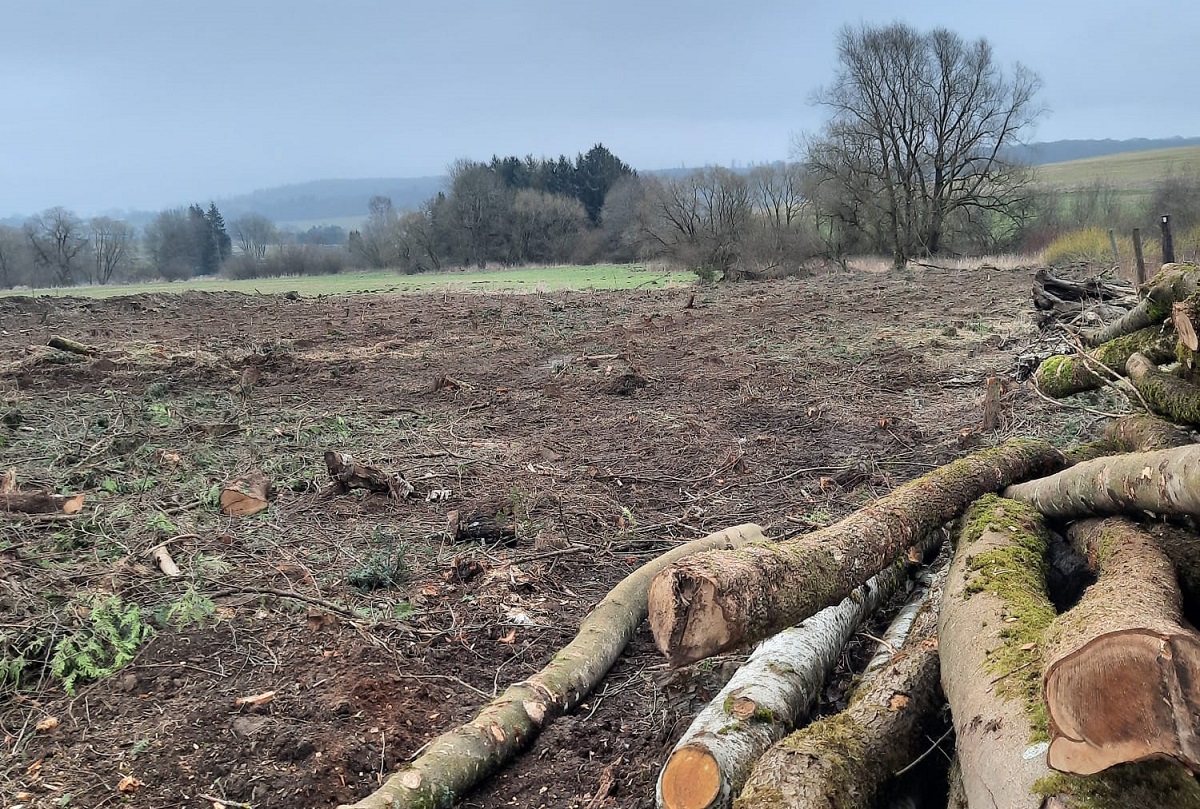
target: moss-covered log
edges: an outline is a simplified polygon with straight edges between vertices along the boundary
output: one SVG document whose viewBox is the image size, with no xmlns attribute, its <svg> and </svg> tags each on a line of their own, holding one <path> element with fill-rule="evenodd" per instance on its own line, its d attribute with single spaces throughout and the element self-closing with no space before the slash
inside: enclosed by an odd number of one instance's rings
<svg viewBox="0 0 1200 809">
<path fill-rule="evenodd" d="M 1174 304 L 1195 293 L 1200 285 L 1200 267 L 1188 264 L 1167 264 L 1144 286 L 1144 298 L 1124 316 L 1103 327 L 1084 332 L 1083 336 L 1088 345 L 1097 346 L 1116 338 L 1162 322 L 1170 316 Z"/>
<path fill-rule="evenodd" d="M 1034 375 L 1034 381 L 1040 391 L 1054 398 L 1061 398 L 1100 387 L 1109 379 L 1098 369 L 1102 366 L 1117 374 L 1125 374 L 1127 360 L 1135 353 L 1141 352 L 1161 362 L 1167 362 L 1173 357 L 1176 341 L 1172 330 L 1162 325 L 1154 325 L 1114 339 L 1089 351 L 1085 357 L 1063 355 L 1050 357 L 1041 363 Z"/>
<path fill-rule="evenodd" d="M 1191 622 L 1195 623 L 1195 616 L 1200 615 L 1200 533 L 1191 527 L 1162 523 L 1156 523 L 1143 526 L 1161 547 L 1173 564 L 1181 590 L 1185 607 L 1193 617 Z"/>
<path fill-rule="evenodd" d="M 775 742 L 782 738 L 806 717 L 823 692 L 825 682 L 842 654 L 842 649 L 863 620 L 895 595 L 908 578 L 908 560 L 897 561 L 837 605 L 823 610 L 815 616 L 764 641 L 710 703 L 698 715 L 674 747 L 663 768 L 657 786 L 657 805 L 666 809 L 712 809 L 728 807 L 745 782 L 755 761 Z M 925 544 L 934 545 L 935 531 Z"/>
<path fill-rule="evenodd" d="M 938 682 L 937 616 L 944 574 L 935 580 L 928 601 L 916 618 L 905 644 L 889 663 L 860 688 L 845 711 L 795 732 L 775 745 L 758 761 L 734 806 L 738 809 L 828 809 L 851 809 L 872 807 L 881 785 L 927 750 L 928 743 L 923 732 L 931 723 L 942 700 Z"/>
<path fill-rule="evenodd" d="M 1152 513 L 1200 515 L 1200 443 L 1170 449 L 1103 457 L 1083 462 L 1048 477 L 1010 486 L 1002 492 L 1005 497 L 1029 503 L 1041 513 L 1054 519 L 1067 520 L 1099 515 Z"/>
<path fill-rule="evenodd" d="M 958 766 L 969 806 L 1037 809 L 1043 799 L 1034 786 L 1051 773 L 1037 744 L 1046 737 L 1046 717 L 1041 701 L 1042 669 L 1040 651 L 1043 634 L 1057 615 L 1046 591 L 1045 560 L 1049 536 L 1043 517 L 1027 505 L 987 495 L 971 506 L 956 529 L 956 548 L 942 601 L 939 631 L 942 686 L 951 708 L 957 740 Z"/>
<path fill-rule="evenodd" d="M 1200 772 L 1200 727 L 1200 635 L 1183 625 L 1181 597 L 1171 562 L 1152 537 L 1124 517 L 1077 521 L 1069 530 L 1069 538 L 1098 575 L 1076 606 L 1057 618 L 1045 636 L 1045 698 L 1049 723 L 1048 763 L 1057 770 L 1089 776 L 1118 764 L 1168 757 Z"/>
<path fill-rule="evenodd" d="M 1134 353 L 1127 362 L 1127 373 L 1135 387 L 1152 410 L 1161 415 L 1178 423 L 1200 424 L 1200 386 L 1160 370 L 1152 359 L 1140 353 Z"/>
<path fill-rule="evenodd" d="M 1045 441 L 1018 440 L 965 457 L 904 485 L 834 525 L 785 542 L 753 545 L 735 551 L 700 554 L 670 566 L 653 580 L 650 593 L 650 622 L 658 648 L 678 666 L 766 637 L 840 601 L 928 533 L 956 516 L 972 501 L 1016 481 L 1033 478 L 1062 467 L 1066 457 Z"/>
<path fill-rule="evenodd" d="M 1069 450 L 1067 454 L 1074 464 L 1102 457 L 1133 452 L 1142 452 L 1190 445 L 1194 443 L 1189 433 L 1175 424 L 1150 414 L 1138 413 L 1111 420 L 1106 424 L 1101 439 Z"/>
<path fill-rule="evenodd" d="M 684 544 L 647 563 L 621 581 L 584 620 L 575 639 L 552 658 L 548 665 L 522 682 L 515 683 L 480 711 L 474 719 L 433 739 L 423 753 L 392 776 L 377 791 L 344 809 L 433 809 L 456 804 L 465 793 L 527 746 L 543 727 L 560 714 L 577 706 L 607 673 L 646 616 L 648 583 L 663 567 L 687 555 L 716 548 L 735 548 L 749 541 L 764 541 L 760 526 L 745 524 Z"/>
</svg>

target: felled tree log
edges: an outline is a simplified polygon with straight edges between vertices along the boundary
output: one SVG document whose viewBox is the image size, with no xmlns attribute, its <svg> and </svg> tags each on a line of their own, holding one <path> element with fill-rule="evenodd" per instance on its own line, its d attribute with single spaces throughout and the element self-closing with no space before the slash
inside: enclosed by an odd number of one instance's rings
<svg viewBox="0 0 1200 809">
<path fill-rule="evenodd" d="M 650 622 L 658 648 L 675 665 L 685 664 L 760 639 L 807 618 L 842 599 L 924 536 L 949 520 L 982 494 L 999 490 L 1014 481 L 1036 477 L 1062 467 L 1066 457 L 1045 441 L 1020 440 L 971 454 L 904 485 L 834 525 L 778 544 L 757 544 L 734 551 L 700 554 L 671 566 L 656 577 L 650 588 Z"/>
<path fill-rule="evenodd" d="M 329 450 L 324 453 L 324 461 L 331 480 L 330 492 L 334 494 L 344 494 L 353 489 L 364 489 L 374 492 L 387 493 L 391 499 L 406 499 L 415 489 L 401 472 L 387 473 L 377 467 L 357 461 L 348 453 Z"/>
<path fill-rule="evenodd" d="M 923 570 L 917 577 L 916 584 L 908 600 L 897 612 L 879 640 L 879 649 L 863 669 L 860 679 L 868 680 L 891 660 L 903 645 L 911 630 L 915 620 L 929 598 L 933 575 L 931 571 Z"/>
<path fill-rule="evenodd" d="M 84 494 L 60 495 L 42 491 L 26 492 L 13 491 L 0 494 L 0 511 L 16 512 L 30 514 L 51 514 L 55 513 L 72 514 L 78 513 L 83 508 Z"/>
<path fill-rule="evenodd" d="M 233 516 L 243 516 L 255 514 L 268 508 L 272 484 L 260 470 L 253 470 L 246 475 L 232 480 L 223 487 L 220 496 L 220 508 L 223 514 Z"/>
<path fill-rule="evenodd" d="M 894 595 L 907 579 L 907 560 L 891 565 L 836 606 L 826 608 L 809 619 L 764 641 L 713 700 L 700 712 L 676 744 L 662 769 L 656 788 L 657 806 L 663 809 L 712 809 L 728 807 L 744 784 L 755 761 L 811 711 L 840 656 L 843 647 L 863 620 Z M 932 534 L 922 551 L 933 545 Z"/>
<path fill-rule="evenodd" d="M 1183 526 L 1164 523 L 1153 523 L 1143 526 L 1173 563 L 1185 605 L 1195 612 L 1200 613 L 1200 536 L 1194 529 Z"/>
<path fill-rule="evenodd" d="M 1124 518 L 1079 521 L 1068 530 L 1072 543 L 1094 566 L 1098 577 L 1076 606 L 1056 619 L 1045 640 L 1045 697 L 1049 721 L 1048 765 L 1059 770 L 1087 776 L 1118 764 L 1167 757 L 1200 772 L 1200 739 L 1196 719 L 1200 714 L 1200 634 L 1183 626 L 1181 597 L 1171 562 L 1152 537 Z"/>
<path fill-rule="evenodd" d="M 1135 353 L 1129 359 L 1126 367 L 1130 380 L 1149 406 L 1157 413 L 1178 423 L 1200 424 L 1200 386 L 1170 374 L 1162 372 L 1152 359 L 1141 353 Z"/>
<path fill-rule="evenodd" d="M 1041 637 L 1057 614 L 1046 592 L 1045 559 L 1049 536 L 1042 516 L 1026 505 L 987 495 L 971 506 L 958 526 L 955 552 L 942 601 L 938 636 L 941 650 L 941 683 L 950 705 L 957 737 L 956 750 L 968 806 L 1041 808 L 1043 797 L 1034 791 L 1035 783 L 1051 774 L 1042 755 L 1026 755 L 1037 736 L 1045 736 L 1046 720 L 1041 703 Z"/>
<path fill-rule="evenodd" d="M 1051 476 L 1010 486 L 1003 491 L 1003 497 L 1026 502 L 1048 517 L 1062 521 L 1090 516 L 1127 513 L 1136 515 L 1144 513 L 1200 515 L 1200 443 L 1170 449 L 1103 457 L 1080 463 Z"/>
<path fill-rule="evenodd" d="M 1194 293 L 1184 300 L 1176 303 L 1172 306 L 1171 319 L 1180 342 L 1191 351 L 1195 352 L 1200 351 L 1200 294 Z"/>
<path fill-rule="evenodd" d="M 1040 391 L 1054 398 L 1060 398 L 1101 387 L 1107 380 L 1097 368 L 1103 366 L 1118 374 L 1125 374 L 1127 360 L 1135 353 L 1140 352 L 1161 362 L 1168 362 L 1174 355 L 1175 340 L 1173 332 L 1156 325 L 1114 339 L 1089 351 L 1086 357 L 1061 355 L 1051 357 L 1042 362 L 1034 374 L 1034 381 Z"/>
<path fill-rule="evenodd" d="M 871 807 L 882 783 L 923 753 L 929 744 L 922 732 L 929 726 L 941 700 L 938 678 L 937 614 L 943 575 L 936 580 L 930 599 L 916 619 L 904 646 L 881 671 L 859 689 L 847 710 L 795 732 L 773 746 L 755 765 L 745 787 L 733 805 L 738 809 L 811 809 Z"/>
<path fill-rule="evenodd" d="M 607 672 L 624 649 L 647 613 L 647 588 L 652 577 L 665 566 L 689 554 L 711 549 L 736 547 L 750 541 L 764 541 L 760 526 L 745 524 L 681 545 L 644 565 L 621 581 L 585 618 L 575 639 L 553 657 L 547 666 L 524 681 L 512 685 L 469 722 L 432 740 L 423 753 L 387 780 L 377 791 L 344 809 L 438 809 L 455 804 L 467 791 L 529 744 L 538 732 L 558 715 L 577 706 Z"/>
<path fill-rule="evenodd" d="M 1171 315 L 1173 304 L 1195 293 L 1200 283 L 1200 268 L 1187 264 L 1165 264 L 1157 275 L 1148 281 L 1144 291 L 1144 298 L 1124 316 L 1101 328 L 1085 331 L 1082 336 L 1089 345 L 1098 346 L 1115 338 L 1160 323 Z"/>
<path fill-rule="evenodd" d="M 1150 414 L 1131 414 L 1108 422 L 1100 440 L 1074 448 L 1067 453 L 1073 462 L 1077 463 L 1101 457 L 1133 452 L 1142 452 L 1190 445 L 1194 443 L 1188 433 L 1175 424 Z"/>
<path fill-rule="evenodd" d="M 1042 268 L 1036 272 L 1034 280 L 1034 294 L 1036 299 L 1038 292 L 1047 292 L 1063 300 L 1078 301 L 1123 301 L 1135 295 L 1135 289 L 1131 286 L 1107 282 L 1097 278 L 1078 280 L 1061 278 L 1048 268 Z"/>
<path fill-rule="evenodd" d="M 74 340 L 60 336 L 54 335 L 49 338 L 48 342 L 48 346 L 61 351 L 83 355 L 91 355 L 95 353 L 97 349 Z"/>
</svg>

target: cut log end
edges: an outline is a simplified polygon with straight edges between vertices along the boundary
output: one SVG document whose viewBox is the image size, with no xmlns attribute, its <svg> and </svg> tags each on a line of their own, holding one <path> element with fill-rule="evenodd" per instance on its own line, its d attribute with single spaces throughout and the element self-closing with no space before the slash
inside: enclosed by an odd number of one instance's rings
<svg viewBox="0 0 1200 809">
<path fill-rule="evenodd" d="M 692 663 L 735 647 L 743 640 L 738 628 L 726 620 L 723 612 L 715 602 L 716 588 L 711 581 L 674 569 L 668 569 L 656 576 L 649 587 L 649 622 L 658 648 L 673 666 L 680 666 Z"/>
<path fill-rule="evenodd" d="M 661 808 L 666 809 L 708 809 L 717 805 L 720 796 L 722 779 L 719 766 L 712 754 L 706 750 L 693 747 L 683 747 L 672 754 L 665 765 L 661 779 Z"/>
<path fill-rule="evenodd" d="M 268 508 L 271 484 L 262 472 L 256 470 L 243 477 L 235 479 L 223 487 L 220 497 L 220 506 L 222 513 L 231 516 L 246 516 L 258 513 Z"/>
<path fill-rule="evenodd" d="M 1200 746 L 1193 717 L 1200 715 L 1200 639 L 1187 635 L 1166 635 L 1139 629 L 1100 636 L 1074 654 L 1057 662 L 1046 674 L 1045 689 L 1052 738 L 1047 761 L 1056 770 L 1082 775 L 1092 775 L 1116 764 L 1169 757 L 1200 773 Z"/>
</svg>

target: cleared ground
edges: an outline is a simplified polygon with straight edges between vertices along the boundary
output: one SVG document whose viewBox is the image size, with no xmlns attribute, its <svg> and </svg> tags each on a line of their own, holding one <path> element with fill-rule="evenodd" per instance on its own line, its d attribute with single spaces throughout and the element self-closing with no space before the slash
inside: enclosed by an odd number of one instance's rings
<svg viewBox="0 0 1200 809">
<path fill-rule="evenodd" d="M 216 278 L 139 284 L 60 288 L 36 290 L 37 295 L 80 296 L 103 298 L 138 294 L 199 292 L 240 292 L 250 294 L 267 294 L 296 292 L 306 296 L 381 293 L 410 293 L 456 291 L 487 292 L 492 291 L 545 292 L 561 290 L 659 288 L 692 284 L 696 279 L 695 274 L 646 269 L 645 265 L 589 265 L 585 266 L 559 266 L 471 272 L 455 272 L 403 275 L 390 271 L 355 272 L 332 275 L 264 278 L 239 280 Z M 0 291 L 0 297 L 28 295 L 28 291 Z"/>
<path fill-rule="evenodd" d="M 53 520 L 5 517 L 0 525 L 0 628 L 9 683 L 0 687 L 0 803 L 6 806 L 210 807 L 211 797 L 269 807 L 327 807 L 362 796 L 439 732 L 465 720 L 497 690 L 541 667 L 613 583 L 669 545 L 740 522 L 759 521 L 776 537 L 826 524 L 892 487 L 974 447 L 1020 433 L 1074 442 L 1102 417 L 1048 405 L 1023 386 L 1008 388 L 1000 432 L 974 437 L 984 377 L 1011 374 L 1015 357 L 1034 336 L 1028 313 L 1032 270 L 927 271 L 906 274 L 845 274 L 721 287 L 533 294 L 372 295 L 317 299 L 196 292 L 112 298 L 0 298 L 0 462 L 26 484 L 88 495 L 81 515 Z M 463 804 L 470 807 L 650 807 L 657 768 L 692 716 L 738 665 L 733 656 L 674 671 L 662 664 L 644 627 L 595 695 L 537 739 L 531 750 Z M 406 474 L 417 493 L 402 503 L 376 495 L 322 496 L 324 450 L 334 448 Z M 132 661 L 113 675 L 92 682 L 77 655 L 54 655 L 94 640 L 100 620 L 113 622 L 114 596 L 125 612 L 124 637 L 148 633 Z M 253 517 L 223 518 L 214 504 L 220 483 L 255 466 L 274 479 L 278 493 L 269 510 Z M 516 520 L 518 540 L 511 546 L 450 543 L 445 534 L 450 510 Z M 44 347 L 54 333 L 94 344 L 101 354 L 88 359 Z M 184 574 L 166 579 L 144 553 L 165 541 Z M 613 792 L 589 805 L 607 770 Z M 268 692 L 274 697 L 255 708 L 235 701 Z M 75 694 L 64 694 L 61 677 L 73 672 Z M 450 490 L 447 500 L 425 501 L 432 490 Z"/>
</svg>

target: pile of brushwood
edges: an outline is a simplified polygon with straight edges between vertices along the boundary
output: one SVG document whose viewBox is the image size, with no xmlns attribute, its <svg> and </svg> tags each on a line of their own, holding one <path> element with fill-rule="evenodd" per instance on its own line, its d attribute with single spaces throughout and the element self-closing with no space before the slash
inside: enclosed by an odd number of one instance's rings
<svg viewBox="0 0 1200 809">
<path fill-rule="evenodd" d="M 758 525 L 744 524 L 680 546 L 629 575 L 585 619 L 576 638 L 535 675 L 512 685 L 469 722 L 440 736 L 354 809 L 450 806 L 529 743 L 548 722 L 579 705 L 605 674 L 647 616 L 659 650 L 677 667 L 762 641 L 716 699 L 698 715 L 664 762 L 655 798 L 659 807 L 871 807 L 937 746 L 929 741 L 950 720 L 939 744 L 955 758 L 943 790 L 951 807 L 1197 807 L 1200 795 L 1200 636 L 1189 621 L 1200 602 L 1200 446 L 1174 422 L 1200 423 L 1200 388 L 1188 378 L 1195 338 L 1200 268 L 1169 264 L 1146 287 L 1136 305 L 1112 322 L 1082 335 L 1094 350 L 1045 361 L 1035 380 L 1051 396 L 1100 384 L 1124 370 L 1153 411 L 1112 420 L 1101 440 L 1064 452 L 1043 441 L 1019 439 L 970 454 L 892 491 L 836 524 L 802 535 L 772 541 Z M 892 623 L 843 712 L 808 722 L 846 643 L 873 611 L 911 588 L 911 597 Z M 1174 357 L 1179 373 L 1158 367 Z"/>
</svg>

